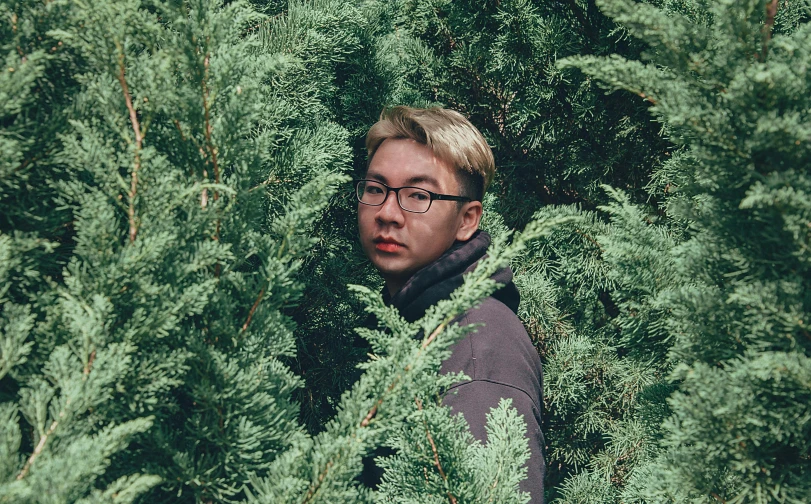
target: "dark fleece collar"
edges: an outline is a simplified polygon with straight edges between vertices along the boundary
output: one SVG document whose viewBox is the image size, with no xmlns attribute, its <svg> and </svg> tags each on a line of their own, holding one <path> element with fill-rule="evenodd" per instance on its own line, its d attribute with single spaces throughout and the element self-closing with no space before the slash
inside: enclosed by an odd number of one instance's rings
<svg viewBox="0 0 811 504">
<path fill-rule="evenodd" d="M 486 256 L 486 252 L 491 242 L 491 237 L 487 232 L 479 230 L 466 242 L 456 242 L 441 256 L 434 262 L 415 273 L 394 296 L 390 296 L 386 288 L 382 291 L 385 303 L 395 306 L 407 321 L 413 322 L 421 318 L 429 307 L 446 298 L 463 283 L 463 275 L 475 269 L 479 260 Z M 496 272 L 491 278 L 502 285 L 492 296 L 517 313 L 520 298 L 517 288 L 512 281 L 513 275 L 509 266 Z"/>
</svg>

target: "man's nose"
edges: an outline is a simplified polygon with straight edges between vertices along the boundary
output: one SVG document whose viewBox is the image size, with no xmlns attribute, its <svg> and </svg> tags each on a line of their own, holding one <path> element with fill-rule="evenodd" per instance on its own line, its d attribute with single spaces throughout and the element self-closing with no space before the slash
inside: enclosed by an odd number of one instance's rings
<svg viewBox="0 0 811 504">
<path fill-rule="evenodd" d="M 403 220 L 403 211 L 399 204 L 397 194 L 393 191 L 389 190 L 382 205 L 378 206 L 377 218 L 379 221 L 388 223 L 389 222 L 401 223 Z"/>
</svg>

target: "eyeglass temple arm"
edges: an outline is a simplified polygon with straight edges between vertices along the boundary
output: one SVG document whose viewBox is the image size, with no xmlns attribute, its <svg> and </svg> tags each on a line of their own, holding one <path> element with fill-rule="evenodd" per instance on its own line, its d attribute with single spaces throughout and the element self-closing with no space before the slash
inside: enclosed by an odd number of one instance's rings
<svg viewBox="0 0 811 504">
<path fill-rule="evenodd" d="M 473 201 L 470 197 L 458 196 L 439 194 L 433 193 L 433 199 L 438 200 L 464 201 Z"/>
</svg>

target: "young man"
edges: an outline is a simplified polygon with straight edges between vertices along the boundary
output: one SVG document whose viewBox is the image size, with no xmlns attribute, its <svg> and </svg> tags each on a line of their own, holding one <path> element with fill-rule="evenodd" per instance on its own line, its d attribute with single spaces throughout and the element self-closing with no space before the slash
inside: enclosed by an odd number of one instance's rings
<svg viewBox="0 0 811 504">
<path fill-rule="evenodd" d="M 482 214 L 482 196 L 493 178 L 495 167 L 492 152 L 479 131 L 459 113 L 440 108 L 424 109 L 397 107 L 383 111 L 379 121 L 369 130 L 366 139 L 369 161 L 366 177 L 356 182 L 360 241 L 366 254 L 385 280 L 384 298 L 409 321 L 419 320 L 430 306 L 447 297 L 462 283 L 462 275 L 474 269 L 490 244 L 490 235 L 478 229 Z M 485 415 L 503 398 L 509 398 L 526 422 L 531 453 L 527 466 L 529 475 L 521 485 L 522 490 L 530 493 L 532 504 L 543 502 L 544 442 L 541 430 L 542 374 L 540 359 L 516 313 L 520 298 L 508 267 L 493 276 L 503 287 L 483 301 L 479 308 L 468 311 L 458 323 L 462 325 L 481 323 L 485 325 L 457 343 L 440 369 L 444 373 L 463 371 L 471 380 L 455 384 L 442 398 L 454 413 L 462 413 L 476 438 L 486 442 Z"/>
</svg>

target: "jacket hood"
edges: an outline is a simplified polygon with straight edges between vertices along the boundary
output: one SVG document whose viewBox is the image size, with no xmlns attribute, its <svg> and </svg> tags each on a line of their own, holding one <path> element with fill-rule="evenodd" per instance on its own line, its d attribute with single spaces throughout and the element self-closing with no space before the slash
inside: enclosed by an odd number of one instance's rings
<svg viewBox="0 0 811 504">
<path fill-rule="evenodd" d="M 413 322 L 421 318 L 429 307 L 446 298 L 463 283 L 463 275 L 474 270 L 480 259 L 484 258 L 492 239 L 487 232 L 479 230 L 468 241 L 455 243 L 438 259 L 417 272 L 407 281 L 399 291 L 391 297 L 384 287 L 383 296 L 385 302 L 396 307 L 407 321 Z M 517 313 L 520 298 L 519 293 L 513 281 L 513 273 L 508 266 L 497 271 L 491 278 L 503 286 L 491 295 Z"/>
</svg>

